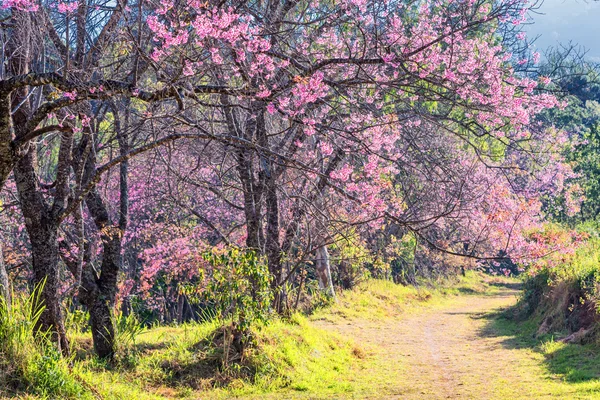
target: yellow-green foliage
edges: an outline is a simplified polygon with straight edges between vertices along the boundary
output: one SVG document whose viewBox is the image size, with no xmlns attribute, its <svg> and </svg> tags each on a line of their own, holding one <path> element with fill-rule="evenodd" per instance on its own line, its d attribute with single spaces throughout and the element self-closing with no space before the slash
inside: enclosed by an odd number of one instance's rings
<svg viewBox="0 0 600 400">
<path fill-rule="evenodd" d="M 443 295 L 457 295 L 463 293 L 482 293 L 490 288 L 493 293 L 493 288 L 483 280 L 487 279 L 492 284 L 494 279 L 473 271 L 468 271 L 465 277 L 450 279 L 438 282 L 434 285 L 430 282 L 422 281 L 419 286 L 406 286 L 395 284 L 388 280 L 371 279 L 361 283 L 352 290 L 342 292 L 338 295 L 337 302 L 326 308 L 318 310 L 312 315 L 311 319 L 324 319 L 331 320 L 337 318 L 362 318 L 374 320 L 394 316 L 409 309 L 415 305 L 424 301 L 435 301 L 441 299 Z"/>
<path fill-rule="evenodd" d="M 564 254 L 553 254 L 551 262 L 534 265 L 528 272 L 525 282 L 523 296 L 520 302 L 520 310 L 523 315 L 536 322 L 538 327 L 537 334 L 542 336 L 546 334 L 564 336 L 570 333 L 583 330 L 576 340 L 580 342 L 589 342 L 598 336 L 599 328 L 598 304 L 600 283 L 600 240 L 594 230 L 584 228 L 589 236 L 575 248 L 575 251 Z"/>
<path fill-rule="evenodd" d="M 40 332 L 36 333 L 34 328 L 43 310 L 35 306 L 38 302 L 39 289 L 36 289 L 30 296 L 23 295 L 14 297 L 10 308 L 1 298 L 0 303 L 0 383 L 0 395 L 18 391 L 38 395 L 44 398 L 90 398 L 89 394 L 69 370 L 69 360 L 62 357 L 58 350 L 48 339 L 47 334 Z"/>
<path fill-rule="evenodd" d="M 565 258 L 564 262 L 560 263 L 557 267 L 551 268 L 551 277 L 552 281 L 577 280 L 585 284 L 585 282 L 595 278 L 600 270 L 600 238 L 592 237 L 579 246 L 573 255 Z"/>
<path fill-rule="evenodd" d="M 120 356 L 128 362 L 111 366 L 103 363 L 95 358 L 91 353 L 81 352 L 75 370 L 79 377 L 98 390 L 104 399 L 153 399 L 185 394 L 187 386 L 198 388 L 211 387 L 214 371 L 218 365 L 214 354 L 204 344 L 217 328 L 217 323 L 203 323 L 201 324 L 187 324 L 176 327 L 158 327 L 147 330 L 138 336 L 134 346 L 128 350 L 128 354 Z M 90 336 L 78 336 L 80 348 L 90 341 Z"/>
<path fill-rule="evenodd" d="M 338 270 L 338 280 L 347 288 L 353 287 L 360 282 L 371 277 L 377 278 L 388 277 L 390 273 L 389 265 L 383 262 L 372 254 L 367 247 L 366 243 L 362 240 L 355 230 L 351 229 L 350 231 L 338 236 L 335 242 L 331 247 L 332 252 L 339 265 Z"/>
<path fill-rule="evenodd" d="M 90 385 L 94 387 L 107 399 L 136 398 L 159 398 L 163 395 L 196 398 L 199 391 L 203 393 L 202 397 L 228 398 L 233 395 L 252 394 L 257 395 L 268 392 L 317 390 L 322 391 L 341 392 L 347 389 L 347 385 L 342 378 L 355 361 L 364 354 L 352 341 L 316 327 L 298 313 L 285 320 L 275 320 L 259 331 L 255 331 L 255 346 L 249 350 L 240 364 L 231 366 L 224 371 L 220 362 L 221 350 L 215 343 L 215 334 L 219 331 L 217 323 L 190 324 L 177 327 L 162 327 L 149 330 L 138 336 L 136 361 L 124 367 L 108 368 L 89 355 L 76 363 L 75 372 Z M 79 337 L 80 342 L 85 342 L 88 338 Z"/>
<path fill-rule="evenodd" d="M 299 391 L 309 390 L 323 392 L 342 392 L 349 389 L 348 383 L 344 378 L 350 368 L 363 353 L 361 349 L 351 341 L 331 332 L 316 327 L 300 314 L 294 314 L 289 321 L 278 320 L 268 326 L 257 334 L 258 345 L 251 358 L 251 362 L 255 363 L 258 368 L 254 386 L 250 391 L 258 390 L 287 388 Z"/>
<path fill-rule="evenodd" d="M 536 310 L 546 314 L 551 313 L 557 314 L 564 313 L 564 308 L 577 305 L 575 304 L 566 304 L 569 302 L 573 303 L 573 298 L 577 297 L 581 305 L 595 303 L 597 302 L 598 288 L 600 281 L 600 239 L 592 237 L 579 246 L 574 253 L 566 257 L 563 262 L 555 266 L 530 271 L 525 283 L 525 290 L 523 298 L 524 305 L 529 314 Z"/>
<path fill-rule="evenodd" d="M 321 309 L 309 317 L 297 313 L 285 319 L 275 319 L 260 330 L 252 328 L 253 346 L 247 349 L 242 360 L 223 366 L 222 328 L 218 322 L 186 324 L 175 327 L 156 327 L 145 330 L 125 349 L 121 349 L 117 363 L 109 364 L 94 357 L 91 344 L 91 335 L 78 329 L 69 332 L 76 356 L 70 371 L 70 380 L 82 383 L 81 397 L 90 396 L 106 399 L 225 398 L 241 396 L 259 399 L 270 396 L 274 398 L 313 397 L 317 398 L 352 397 L 372 381 L 368 376 L 357 380 L 356 374 L 372 362 L 369 348 L 362 348 L 361 344 L 325 328 L 323 320 L 346 318 L 360 318 L 385 323 L 385 319 L 416 308 L 425 301 L 429 303 L 442 302 L 449 295 L 493 290 L 488 284 L 480 282 L 483 276 L 470 272 L 465 279 L 444 282 L 444 288 L 423 283 L 419 288 L 401 286 L 382 280 L 367 280 L 354 289 L 339 294 L 337 303 Z M 38 392 L 39 398 L 43 398 L 49 395 Z"/>
</svg>

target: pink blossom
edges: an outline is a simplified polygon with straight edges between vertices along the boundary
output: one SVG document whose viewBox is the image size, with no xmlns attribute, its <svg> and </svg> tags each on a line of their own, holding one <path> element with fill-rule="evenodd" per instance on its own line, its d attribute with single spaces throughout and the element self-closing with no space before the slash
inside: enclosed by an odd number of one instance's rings
<svg viewBox="0 0 600 400">
<path fill-rule="evenodd" d="M 263 85 L 262 86 L 261 84 L 260 89 L 256 94 L 256 97 L 261 98 L 266 98 L 270 96 L 272 92 Z"/>
<path fill-rule="evenodd" d="M 77 98 L 77 92 L 78 91 L 74 90 L 70 92 L 63 92 L 63 96 L 73 101 Z"/>
<path fill-rule="evenodd" d="M 194 71 L 192 67 L 192 64 L 187 60 L 186 59 L 185 64 L 183 71 L 183 75 L 186 76 L 190 76 L 194 75 Z"/>
<path fill-rule="evenodd" d="M 11 8 L 22 11 L 29 12 L 34 12 L 38 10 L 39 6 L 35 0 L 2 0 L 1 7 L 3 9 L 7 9 Z"/>
<path fill-rule="evenodd" d="M 333 146 L 328 142 L 323 141 L 319 143 L 319 147 L 321 151 L 321 152 L 324 156 L 328 156 L 332 154 L 333 152 Z"/>
<path fill-rule="evenodd" d="M 57 10 L 62 13 L 66 14 L 70 14 L 75 12 L 77 10 L 78 6 L 77 0 L 73 2 L 59 2 L 57 5 Z"/>
</svg>

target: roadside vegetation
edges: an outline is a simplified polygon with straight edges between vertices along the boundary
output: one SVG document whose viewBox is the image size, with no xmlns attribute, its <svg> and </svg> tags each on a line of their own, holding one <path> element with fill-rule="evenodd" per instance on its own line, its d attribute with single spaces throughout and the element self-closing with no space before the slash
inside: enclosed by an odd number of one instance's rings
<svg viewBox="0 0 600 400">
<path fill-rule="evenodd" d="M 37 346 L 33 334 L 36 313 L 32 311 L 33 298 L 15 298 L 8 321 L 3 318 L 1 327 L 19 327 L 19 333 L 3 331 L 2 335 L 11 335 L 2 350 L 3 355 L 10 351 L 11 367 L 2 369 L 0 395 L 30 398 L 151 399 L 168 398 L 229 398 L 233 396 L 261 396 L 268 395 L 303 396 L 308 394 L 321 396 L 358 392 L 370 388 L 369 364 L 374 362 L 369 345 L 364 345 L 321 326 L 321 321 L 339 321 L 368 320 L 380 323 L 424 307 L 429 307 L 460 295 L 493 293 L 496 287 L 492 283 L 499 279 L 469 272 L 465 278 L 440 280 L 434 284 L 423 281 L 418 287 L 397 285 L 385 280 L 366 280 L 353 289 L 341 293 L 336 302 L 321 300 L 305 311 L 274 319 L 260 329 L 252 328 L 252 344 L 240 354 L 225 342 L 223 325 L 217 319 L 174 326 L 158 326 L 145 328 L 131 318 L 117 323 L 120 348 L 114 360 L 108 363 L 94 355 L 90 331 L 80 322 L 85 320 L 73 315 L 68 316 L 68 331 L 72 340 L 71 359 L 61 358 L 53 347 Z M 365 375 L 357 381 L 356 374 L 359 369 Z"/>
<path fill-rule="evenodd" d="M 491 315 L 485 333 L 504 337 L 504 345 L 508 349 L 531 354 L 531 357 L 543 367 L 544 379 L 540 381 L 539 392 L 557 396 L 562 395 L 569 395 L 573 398 L 600 398 L 600 359 L 599 348 L 597 340 L 586 344 L 565 342 L 566 331 L 542 334 L 538 333 L 541 321 L 539 317 L 523 320 L 516 318 L 511 307 L 508 311 Z"/>
<path fill-rule="evenodd" d="M 538 327 L 535 333 L 537 336 L 552 335 L 569 343 L 592 343 L 598 340 L 600 316 L 598 312 L 598 305 L 600 297 L 600 239 L 595 235 L 585 234 L 589 237 L 578 246 L 572 254 L 559 254 L 550 256 L 559 259 L 554 262 L 546 260 L 543 265 L 533 268 L 525 275 L 523 295 L 515 312 L 516 316 L 522 319 L 526 318 L 537 323 Z"/>
<path fill-rule="evenodd" d="M 595 349 L 600 347 L 600 68 L 573 45 L 539 54 L 524 28 L 537 4 L 528 1 L 384 0 L 145 1 L 141 0 L 0 0 L 0 305 L 0 396 L 36 399 L 114 399 L 410 396 L 472 397 L 581 394 L 570 382 L 585 381 L 584 391 L 596 389 Z M 498 375 L 494 360 L 505 370 L 522 359 L 530 362 L 509 379 Z M 519 278 L 524 291 L 517 305 L 487 321 L 491 311 L 514 304 Z M 522 342 L 522 352 L 503 351 L 501 340 Z"/>
<path fill-rule="evenodd" d="M 538 262 L 523 277 L 523 290 L 516 305 L 490 317 L 489 331 L 507 337 L 505 344 L 508 348 L 531 351 L 543 365 L 551 379 L 557 379 L 572 387 L 572 393 L 583 398 L 600 398 L 600 316 L 599 312 L 600 292 L 600 239 L 597 233 L 597 224 L 587 223 L 576 226 L 578 231 L 584 238 L 571 253 L 553 254 Z"/>
</svg>

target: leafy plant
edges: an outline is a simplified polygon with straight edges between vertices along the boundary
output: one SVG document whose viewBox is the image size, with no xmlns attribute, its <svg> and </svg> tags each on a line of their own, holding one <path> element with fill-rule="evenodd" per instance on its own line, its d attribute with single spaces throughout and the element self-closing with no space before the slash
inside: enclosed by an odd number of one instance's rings
<svg viewBox="0 0 600 400">
<path fill-rule="evenodd" d="M 144 325 L 139 320 L 137 316 L 133 313 L 124 316 L 122 313 L 116 313 L 114 317 L 116 352 L 116 359 L 120 365 L 133 366 L 137 364 L 137 355 L 134 349 L 137 337 L 145 330 Z"/>
<path fill-rule="evenodd" d="M 332 247 L 333 251 L 338 257 L 338 266 L 334 278 L 335 283 L 346 289 L 351 289 L 364 280 L 369 277 L 369 270 L 366 268 L 367 264 L 372 265 L 374 264 L 373 256 L 359 236 L 353 229 L 349 234 L 339 238 Z M 378 263 L 376 269 L 381 269 L 381 265 Z M 377 275 L 385 274 L 382 272 Z"/>
<path fill-rule="evenodd" d="M 89 312 L 78 309 L 75 309 L 66 313 L 65 318 L 65 327 L 68 332 L 81 333 L 88 331 L 89 327 Z"/>
<path fill-rule="evenodd" d="M 252 251 L 230 248 L 222 252 L 216 251 L 204 253 L 204 257 L 213 267 L 212 275 L 205 292 L 205 300 L 215 305 L 220 319 L 231 322 L 240 332 L 247 333 L 252 325 L 256 323 L 263 324 L 267 323 L 272 299 L 272 294 L 270 288 L 270 277 L 267 264 Z"/>
<path fill-rule="evenodd" d="M 251 327 L 260 326 L 268 322 L 271 303 L 273 298 L 270 288 L 270 276 L 266 263 L 252 251 L 231 247 L 223 250 L 217 249 L 203 253 L 203 258 L 211 265 L 210 274 L 200 273 L 206 276 L 204 286 L 200 288 L 188 287 L 184 289 L 189 296 L 195 294 L 195 301 L 210 305 L 214 308 L 216 318 L 223 326 L 224 363 L 227 364 L 228 356 L 232 346 L 243 356 L 243 349 L 251 341 Z"/>
<path fill-rule="evenodd" d="M 116 342 L 122 346 L 127 347 L 130 345 L 134 345 L 138 336 L 144 331 L 144 327 L 137 317 L 134 313 L 125 316 L 121 312 L 115 315 Z"/>
</svg>

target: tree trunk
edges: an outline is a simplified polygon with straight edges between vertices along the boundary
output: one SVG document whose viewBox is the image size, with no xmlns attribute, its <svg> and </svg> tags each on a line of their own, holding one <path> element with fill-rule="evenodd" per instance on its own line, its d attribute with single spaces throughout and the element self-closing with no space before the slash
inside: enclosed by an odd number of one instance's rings
<svg viewBox="0 0 600 400">
<path fill-rule="evenodd" d="M 269 269 L 272 280 L 271 285 L 274 295 L 274 302 L 275 308 L 279 313 L 283 312 L 286 304 L 286 295 L 284 287 L 282 287 L 283 277 L 283 273 L 281 259 L 281 255 L 279 215 L 279 204 L 275 179 L 270 173 L 266 181 L 266 203 L 267 221 L 266 244 L 265 244 Z"/>
<path fill-rule="evenodd" d="M 101 238 L 103 247 L 101 271 L 99 276 L 95 276 L 89 265 L 81 283 L 86 294 L 81 298 L 90 313 L 90 320 L 95 350 L 100 358 L 111 358 L 115 351 L 115 327 L 112 313 L 115 305 L 117 289 L 118 275 L 121 263 L 122 232 L 118 227 L 111 225 L 106 207 L 95 188 L 86 199 L 86 203 L 97 227 L 101 232 Z"/>
<path fill-rule="evenodd" d="M 67 354 L 69 350 L 68 342 L 64 326 L 59 293 L 61 284 L 59 276 L 58 263 L 59 252 L 58 235 L 58 223 L 42 196 L 37 185 L 37 177 L 34 171 L 34 158 L 33 151 L 29 151 L 17 164 L 14 171 L 16 183 L 27 232 L 30 240 L 32 256 L 33 284 L 37 286 L 43 284 L 39 301 L 39 306 L 45 307 L 36 327 L 38 331 L 51 331 L 51 338 L 56 342 L 63 353 Z"/>
<path fill-rule="evenodd" d="M 271 280 L 271 287 L 273 291 L 275 309 L 280 313 L 284 311 L 286 294 L 283 286 L 282 288 L 283 278 L 281 256 L 280 231 L 279 204 L 277 189 L 277 179 L 275 173 L 273 160 L 269 157 L 261 156 L 261 164 L 263 169 L 261 172 L 261 177 L 264 183 L 265 192 L 266 214 L 266 235 L 265 248 Z M 268 137 L 267 139 L 264 117 L 264 112 L 260 112 L 257 123 L 259 131 L 259 142 L 264 148 L 268 147 Z"/>
<path fill-rule="evenodd" d="M 9 279 L 8 274 L 6 270 L 4 262 L 3 249 L 3 244 L 0 239 L 0 296 L 5 301 L 6 306 L 10 308 L 11 304 L 11 293 Z"/>
<path fill-rule="evenodd" d="M 121 251 L 123 235 L 126 229 L 128 220 L 128 163 L 124 162 L 120 164 L 120 196 L 119 219 L 117 223 L 113 223 L 110 218 L 107 205 L 100 195 L 97 188 L 92 189 L 85 200 L 89 212 L 93 219 L 97 229 L 101 233 L 102 249 L 102 263 L 99 277 L 89 264 L 82 279 L 82 285 L 83 293 L 82 300 L 90 312 L 91 327 L 95 351 L 100 358 L 112 358 L 115 353 L 115 330 L 113 314 L 116 300 L 118 276 L 122 263 Z M 127 138 L 122 129 L 118 111 L 114 109 L 115 127 L 118 137 L 119 147 L 121 155 L 125 154 L 129 147 Z M 84 182 L 88 182 L 96 169 L 96 161 L 93 151 L 85 162 Z"/>
<path fill-rule="evenodd" d="M 105 241 L 105 237 L 103 234 L 103 245 L 104 247 L 102 265 L 102 271 L 99 277 L 88 262 L 82 274 L 82 286 L 80 292 L 80 299 L 89 311 L 91 327 L 94 349 L 100 358 L 111 358 L 115 352 L 115 329 L 113 316 L 113 312 L 116 295 L 116 285 L 120 254 L 120 239 Z"/>
<path fill-rule="evenodd" d="M 329 254 L 326 246 L 322 246 L 317 249 L 315 253 L 317 258 L 315 263 L 319 286 L 323 290 L 324 290 L 331 296 L 335 298 L 335 293 L 332 281 L 330 265 Z"/>
<path fill-rule="evenodd" d="M 261 209 L 261 195 L 260 190 L 254 182 L 254 177 L 252 173 L 252 165 L 251 154 L 246 150 L 239 150 L 237 155 L 238 163 L 237 167 L 241 183 L 243 188 L 244 208 L 246 223 L 247 236 L 246 241 L 246 246 L 260 253 L 263 241 L 262 237 L 260 217 Z"/>
<path fill-rule="evenodd" d="M 115 352 L 115 329 L 111 311 L 112 311 L 112 304 L 101 296 L 99 296 L 86 303 L 90 316 L 91 328 L 95 353 L 101 358 L 111 359 Z"/>
<path fill-rule="evenodd" d="M 95 187 L 88 195 L 85 200 L 88 209 L 99 231 L 103 249 L 100 276 L 90 262 L 92 250 L 89 246 L 79 250 L 85 252 L 78 297 L 80 302 L 86 306 L 90 315 L 90 321 L 94 348 L 99 358 L 112 358 L 115 351 L 115 330 L 113 312 L 116 297 L 118 273 L 120 269 L 121 261 L 122 232 L 118 227 L 111 225 L 106 206 Z M 64 260 L 75 277 L 79 274 L 78 268 L 79 260 Z M 88 174 L 94 170 L 93 160 L 88 160 L 86 165 Z"/>
<path fill-rule="evenodd" d="M 15 160 L 15 155 L 12 143 L 13 136 L 12 131 L 11 106 L 10 95 L 4 93 L 0 93 L 0 190 L 1 192 L 14 166 Z"/>
<path fill-rule="evenodd" d="M 44 223 L 33 226 L 28 229 L 31 243 L 32 253 L 32 262 L 34 274 L 33 281 L 35 285 L 43 285 L 41 293 L 39 306 L 45 307 L 36 328 L 41 331 L 45 331 L 49 330 L 53 341 L 57 343 L 63 354 L 68 354 L 69 348 L 68 342 L 64 325 L 59 293 L 61 284 L 58 271 L 58 243 L 57 238 L 58 230 L 56 225 L 51 223 Z"/>
<path fill-rule="evenodd" d="M 64 180 L 65 165 L 58 165 L 57 171 L 55 203 L 51 206 L 46 202 L 38 184 L 38 178 L 35 171 L 36 158 L 34 146 L 22 150 L 27 152 L 15 163 L 16 157 L 15 150 L 10 143 L 16 184 L 22 211 L 31 246 L 33 275 L 33 282 L 36 286 L 43 285 L 37 306 L 44 307 L 35 329 L 39 332 L 50 332 L 52 340 L 56 342 L 63 354 L 68 354 L 69 348 L 63 321 L 59 292 L 61 284 L 58 267 L 59 248 L 58 239 L 59 214 L 66 199 L 67 186 Z M 12 10 L 12 22 L 15 30 L 10 36 L 7 48 L 11 56 L 6 69 L 13 75 L 29 74 L 32 60 L 32 37 L 34 24 L 31 12 Z M 7 153 L 6 142 L 13 133 L 15 137 L 21 137 L 27 133 L 25 129 L 29 120 L 31 108 L 28 99 L 29 92 L 27 88 L 22 88 L 13 92 L 11 101 L 10 94 L 3 94 L 0 104 L 0 152 L 3 158 Z M 70 153 L 71 137 L 62 137 L 59 158 L 64 163 L 65 159 Z M 10 164 L 3 160 L 0 172 L 0 185 L 10 173 Z M 12 112 L 12 121 L 9 114 L 5 115 L 6 109 L 12 110 L 11 104 L 19 104 L 18 108 Z"/>
<path fill-rule="evenodd" d="M 179 295 L 177 299 L 177 324 L 179 325 L 183 323 L 184 311 L 185 299 L 183 295 Z"/>
<path fill-rule="evenodd" d="M 53 211 L 46 203 L 37 185 L 37 177 L 34 171 L 34 158 L 33 151 L 29 151 L 17 164 L 14 172 L 22 211 L 31 246 L 33 277 L 33 284 L 37 287 L 42 285 L 38 306 L 44 308 L 35 329 L 39 332 L 49 331 L 52 339 L 59 347 L 63 354 L 68 354 L 69 347 L 63 320 L 60 301 L 60 293 L 61 283 L 59 275 L 58 261 L 59 255 L 58 230 L 59 223 Z"/>
<path fill-rule="evenodd" d="M 246 241 L 246 247 L 260 253 L 264 242 L 261 223 L 261 213 L 262 191 L 259 184 L 256 183 L 252 153 L 246 149 L 241 148 L 236 151 L 237 166 L 236 167 L 242 187 L 244 200 L 244 210 L 247 234 Z M 242 136 L 247 140 L 252 141 L 256 130 L 256 120 L 247 121 L 247 127 L 243 129 L 238 118 L 239 117 L 232 107 L 225 107 L 225 114 L 227 126 L 230 132 L 234 132 Z M 226 106 L 230 105 L 228 96 L 224 95 L 220 97 L 222 102 Z"/>
</svg>

